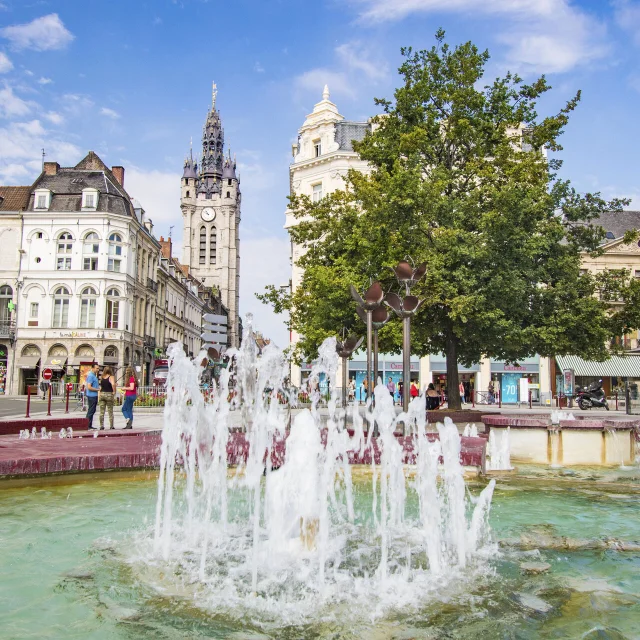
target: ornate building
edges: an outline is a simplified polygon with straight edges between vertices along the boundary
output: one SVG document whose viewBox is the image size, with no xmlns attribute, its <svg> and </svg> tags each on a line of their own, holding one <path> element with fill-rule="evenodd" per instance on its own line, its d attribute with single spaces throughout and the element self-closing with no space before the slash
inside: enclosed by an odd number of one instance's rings
<svg viewBox="0 0 640 640">
<path fill-rule="evenodd" d="M 214 82 L 212 94 L 212 105 L 205 122 L 202 138 L 202 155 L 199 165 L 191 153 L 185 162 L 181 186 L 181 206 L 184 227 L 183 240 L 183 264 L 188 266 L 190 272 L 206 286 L 217 289 L 222 303 L 228 309 L 230 346 L 237 347 L 241 338 L 238 312 L 239 302 L 239 233 L 241 197 L 240 182 L 236 172 L 236 159 L 224 155 L 224 133 L 219 112 L 216 107 L 217 88 Z"/>
</svg>

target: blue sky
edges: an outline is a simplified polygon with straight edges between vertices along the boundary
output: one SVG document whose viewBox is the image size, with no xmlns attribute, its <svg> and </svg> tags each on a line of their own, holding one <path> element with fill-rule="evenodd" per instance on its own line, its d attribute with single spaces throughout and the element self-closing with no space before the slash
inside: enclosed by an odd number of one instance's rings
<svg viewBox="0 0 640 640">
<path fill-rule="evenodd" d="M 584 97 L 564 136 L 563 174 L 580 190 L 634 198 L 633 206 L 640 207 L 636 157 L 640 133 L 637 103 L 640 98 L 640 3 L 629 0 L 347 0 L 234 0 L 160 0 L 60 1 L 0 0 L 0 184 L 30 184 L 39 172 L 43 146 L 49 160 L 72 166 L 91 148 L 108 164 L 126 166 L 125 187 L 140 200 L 154 222 L 157 235 L 167 235 L 171 225 L 179 259 L 182 223 L 179 207 L 179 181 L 190 138 L 198 151 L 202 126 L 211 98 L 211 81 L 216 81 L 227 146 L 237 154 L 243 189 L 241 312 L 253 311 L 257 326 L 283 346 L 288 340 L 284 326 L 252 296 L 270 282 L 278 284 L 288 281 L 288 241 L 283 229 L 291 142 L 327 83 L 343 116 L 363 120 L 374 112 L 373 97 L 390 97 L 397 82 L 400 46 L 431 47 L 435 30 L 443 26 L 452 44 L 470 39 L 492 54 L 487 70 L 489 79 L 511 68 L 528 79 L 545 72 L 554 88 L 541 105 L 540 114 L 556 110 L 579 88 Z"/>
</svg>

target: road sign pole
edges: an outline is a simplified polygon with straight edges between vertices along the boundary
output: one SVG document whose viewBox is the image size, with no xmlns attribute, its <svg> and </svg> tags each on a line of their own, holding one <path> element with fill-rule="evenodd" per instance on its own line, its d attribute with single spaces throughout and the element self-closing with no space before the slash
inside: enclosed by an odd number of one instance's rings
<svg viewBox="0 0 640 640">
<path fill-rule="evenodd" d="M 50 383 L 48 386 L 48 401 L 47 416 L 50 417 L 51 415 L 51 408 L 52 390 L 52 386 Z"/>
</svg>

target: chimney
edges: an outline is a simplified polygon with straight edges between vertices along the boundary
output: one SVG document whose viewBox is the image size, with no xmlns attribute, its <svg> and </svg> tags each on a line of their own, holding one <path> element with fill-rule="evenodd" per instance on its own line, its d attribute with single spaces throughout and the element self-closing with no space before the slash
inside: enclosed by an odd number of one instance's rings
<svg viewBox="0 0 640 640">
<path fill-rule="evenodd" d="M 172 254 L 172 242 L 170 237 L 165 241 L 161 236 L 160 240 L 162 257 L 171 260 Z"/>
<path fill-rule="evenodd" d="M 45 162 L 44 165 L 44 171 L 45 175 L 56 175 L 58 172 L 60 168 L 59 164 L 56 162 Z"/>
<path fill-rule="evenodd" d="M 124 176 L 125 170 L 123 166 L 112 166 L 111 171 L 114 176 L 118 182 L 123 188 L 124 186 Z"/>
</svg>

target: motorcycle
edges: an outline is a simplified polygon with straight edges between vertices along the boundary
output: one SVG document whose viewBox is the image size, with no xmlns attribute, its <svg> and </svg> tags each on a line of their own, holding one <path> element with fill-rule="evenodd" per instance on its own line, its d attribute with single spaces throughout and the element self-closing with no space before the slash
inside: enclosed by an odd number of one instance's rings
<svg viewBox="0 0 640 640">
<path fill-rule="evenodd" d="M 593 408 L 604 408 L 609 412 L 609 407 L 607 402 L 605 393 L 602 387 L 602 380 L 600 380 L 591 384 L 586 388 L 576 387 L 577 403 L 581 410 L 587 410 Z"/>
</svg>

